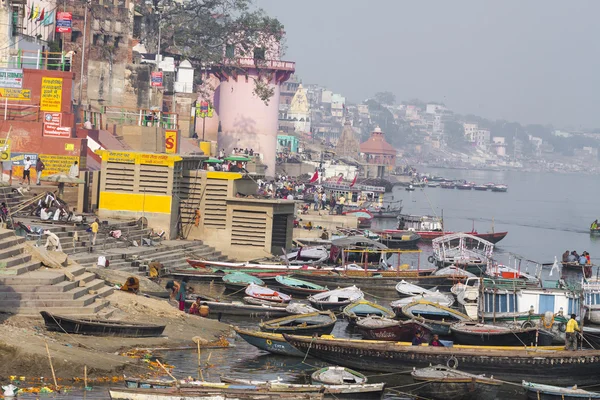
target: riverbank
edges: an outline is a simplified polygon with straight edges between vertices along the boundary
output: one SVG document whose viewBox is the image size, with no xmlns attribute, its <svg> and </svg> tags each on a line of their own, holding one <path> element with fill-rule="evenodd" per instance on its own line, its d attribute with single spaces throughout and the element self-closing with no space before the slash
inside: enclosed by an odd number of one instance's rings
<svg viewBox="0 0 600 400">
<path fill-rule="evenodd" d="M 166 301 L 117 291 L 107 298 L 116 309 L 113 317 L 120 320 L 167 325 L 162 337 L 146 338 L 95 337 L 46 331 L 42 317 L 37 318 L 1 315 L 0 334 L 0 382 L 7 382 L 9 376 L 42 377 L 52 377 L 46 349 L 47 343 L 57 377 L 66 381 L 78 377 L 83 377 L 84 366 L 87 366 L 88 378 L 93 379 L 126 375 L 146 375 L 152 371 L 148 364 L 139 359 L 121 355 L 130 350 L 138 348 L 169 348 L 196 347 L 195 340 L 201 337 L 201 343 L 214 342 L 229 334 L 229 326 L 216 321 L 182 313 Z"/>
</svg>

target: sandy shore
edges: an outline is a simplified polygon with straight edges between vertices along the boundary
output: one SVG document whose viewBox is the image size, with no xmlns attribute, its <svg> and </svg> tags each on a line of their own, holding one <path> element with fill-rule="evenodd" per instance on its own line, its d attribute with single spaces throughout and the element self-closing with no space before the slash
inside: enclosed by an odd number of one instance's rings
<svg viewBox="0 0 600 400">
<path fill-rule="evenodd" d="M 85 336 L 46 331 L 41 317 L 37 318 L 0 315 L 3 322 L 0 327 L 0 381 L 7 382 L 10 375 L 33 377 L 52 377 L 45 345 L 47 342 L 53 362 L 57 377 L 70 380 L 74 377 L 83 377 L 84 366 L 87 366 L 89 377 L 116 376 L 124 374 L 139 375 L 149 372 L 148 365 L 137 359 L 118 355 L 133 348 L 172 348 L 190 346 L 196 346 L 193 338 L 200 337 L 209 342 L 229 334 L 229 326 L 216 321 L 182 313 L 166 301 L 116 291 L 108 299 L 116 310 L 112 318 L 135 322 L 166 324 L 166 328 L 162 337 L 152 338 L 122 338 Z"/>
</svg>

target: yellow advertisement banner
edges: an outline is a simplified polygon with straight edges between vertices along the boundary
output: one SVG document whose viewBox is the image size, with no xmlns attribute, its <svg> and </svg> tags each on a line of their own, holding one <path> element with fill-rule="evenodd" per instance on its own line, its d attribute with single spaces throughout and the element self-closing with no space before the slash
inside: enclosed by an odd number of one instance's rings
<svg viewBox="0 0 600 400">
<path fill-rule="evenodd" d="M 105 160 L 109 162 L 122 163 L 131 163 L 131 164 L 135 163 L 136 158 L 136 154 L 131 152 L 108 151 L 101 157 Z"/>
<path fill-rule="evenodd" d="M 11 159 L 10 139 L 0 139 L 0 161 L 10 161 Z"/>
<path fill-rule="evenodd" d="M 0 88 L 0 101 L 5 99 L 12 100 L 17 100 L 21 101 L 26 100 L 31 100 L 31 90 L 27 89 L 7 88 Z"/>
<path fill-rule="evenodd" d="M 103 161 L 118 163 L 141 164 L 163 166 L 173 166 L 176 161 L 183 160 L 180 156 L 172 154 L 149 153 L 101 150 L 97 150 L 96 153 L 101 157 Z"/>
<path fill-rule="evenodd" d="M 44 111 L 59 112 L 61 111 L 62 99 L 62 92 L 63 78 L 58 78 L 42 77 L 41 93 L 40 102 L 40 110 Z"/>
<path fill-rule="evenodd" d="M 79 164 L 80 157 L 76 156 L 55 155 L 45 154 L 39 154 L 39 156 L 42 160 L 45 166 L 42 176 L 46 176 L 54 174 L 60 172 L 64 172 L 68 173 L 71 167 L 76 160 Z"/>
<path fill-rule="evenodd" d="M 165 133 L 165 149 L 166 153 L 177 153 L 178 147 L 178 140 L 177 136 L 178 132 L 175 130 L 166 130 Z"/>
</svg>

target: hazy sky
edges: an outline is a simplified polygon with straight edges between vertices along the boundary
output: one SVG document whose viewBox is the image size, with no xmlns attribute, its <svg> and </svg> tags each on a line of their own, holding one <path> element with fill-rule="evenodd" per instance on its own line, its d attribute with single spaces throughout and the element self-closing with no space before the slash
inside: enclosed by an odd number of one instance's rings
<svg viewBox="0 0 600 400">
<path fill-rule="evenodd" d="M 296 61 L 296 71 L 305 83 L 318 83 L 344 95 L 352 102 L 359 102 L 379 91 L 388 90 L 396 94 L 398 100 L 417 98 L 427 101 L 442 101 L 459 114 L 471 113 L 494 119 L 502 118 L 525 123 L 551 123 L 557 126 L 600 127 L 600 45 L 600 1 L 596 0 L 430 0 L 254 0 L 258 5 L 281 20 L 287 31 L 287 60 Z"/>
</svg>

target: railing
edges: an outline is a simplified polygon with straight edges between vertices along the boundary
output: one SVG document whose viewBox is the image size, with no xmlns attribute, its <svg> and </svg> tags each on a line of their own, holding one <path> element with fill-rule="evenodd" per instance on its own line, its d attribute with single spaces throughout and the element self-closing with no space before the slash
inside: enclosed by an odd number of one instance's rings
<svg viewBox="0 0 600 400">
<path fill-rule="evenodd" d="M 158 110 L 146 109 L 131 109 L 119 107 L 112 107 L 106 106 L 102 108 L 101 114 L 104 115 L 103 120 L 106 123 L 115 123 L 121 125 L 154 126 L 168 129 L 178 129 L 178 113 L 163 112 Z"/>
<path fill-rule="evenodd" d="M 295 62 L 276 60 L 266 60 L 251 58 L 227 58 L 223 60 L 223 65 L 235 65 L 243 67 L 253 67 L 273 69 L 278 70 L 295 71 Z"/>
<path fill-rule="evenodd" d="M 0 61 L 0 66 L 11 68 L 24 68 L 35 69 L 52 70 L 69 71 L 72 60 L 68 57 L 67 57 L 65 52 L 52 52 L 37 50 L 11 50 L 7 61 Z"/>
</svg>

